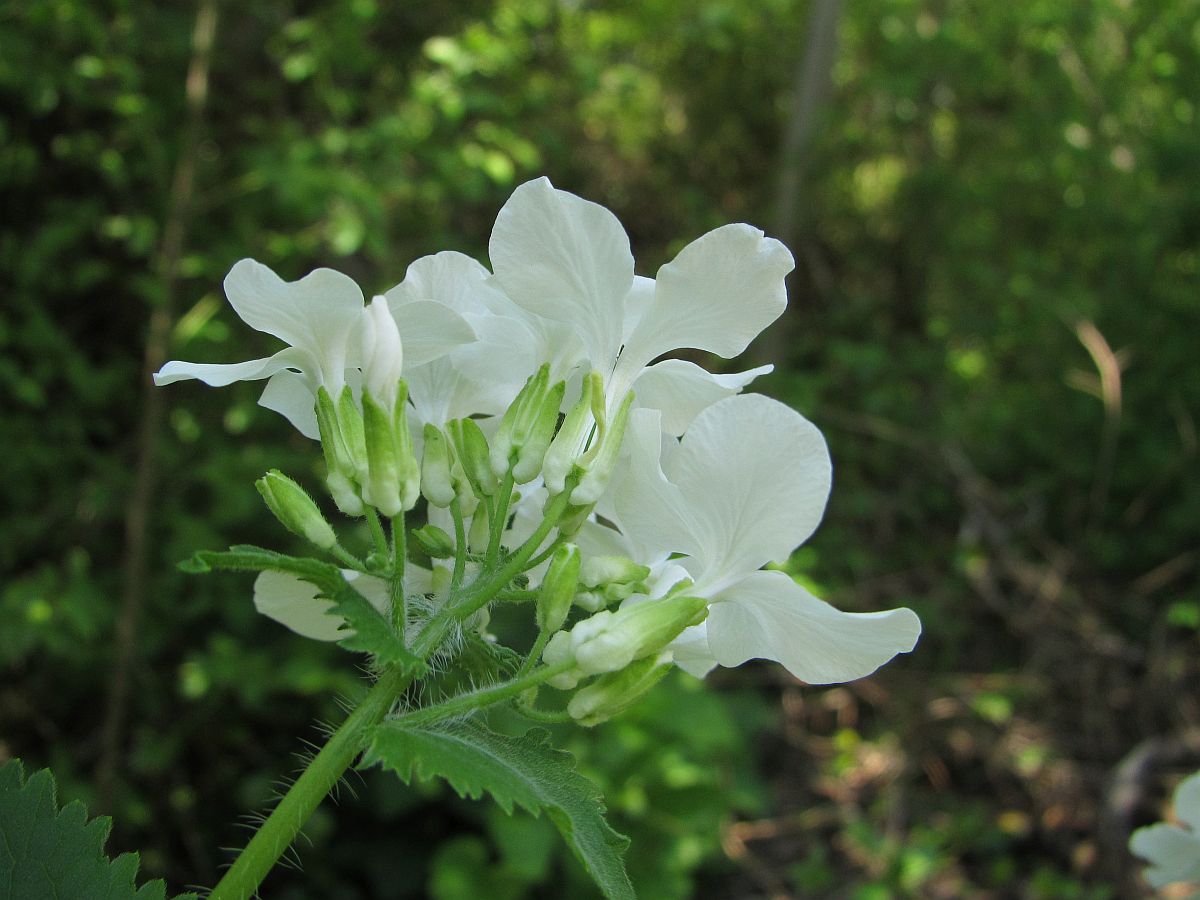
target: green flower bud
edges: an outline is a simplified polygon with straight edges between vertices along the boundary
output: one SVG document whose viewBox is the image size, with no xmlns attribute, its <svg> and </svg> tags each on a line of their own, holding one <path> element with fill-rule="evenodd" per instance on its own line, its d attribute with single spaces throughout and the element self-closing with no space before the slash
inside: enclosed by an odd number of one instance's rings
<svg viewBox="0 0 1200 900">
<path fill-rule="evenodd" d="M 447 508 L 455 498 L 456 493 L 452 474 L 448 443 L 441 431 L 431 424 L 426 424 L 423 431 L 424 441 L 424 451 L 421 472 L 421 492 L 432 505 L 442 508 Z"/>
<path fill-rule="evenodd" d="M 339 397 L 337 404 L 337 420 L 353 467 L 355 480 L 361 485 L 366 485 L 368 481 L 369 462 L 366 448 L 363 419 L 350 387 L 345 385 Z"/>
<path fill-rule="evenodd" d="M 490 523 L 485 507 L 480 506 L 474 513 L 467 535 L 468 548 L 470 552 L 478 554 L 485 552 L 489 544 L 490 534 Z"/>
<path fill-rule="evenodd" d="M 586 674 L 598 674 L 622 669 L 631 662 L 661 650 L 687 627 L 703 620 L 707 613 L 707 601 L 703 598 L 676 596 L 628 604 L 615 613 L 603 611 L 580 623 L 572 631 L 572 647 L 579 669 Z"/>
<path fill-rule="evenodd" d="M 492 469 L 497 478 L 503 478 L 516 460 L 516 455 L 524 444 L 541 411 L 543 401 L 549 386 L 549 364 L 543 364 L 534 375 L 530 377 L 502 418 L 500 426 L 493 440 L 489 456 Z"/>
<path fill-rule="evenodd" d="M 599 444 L 587 453 L 582 464 L 586 471 L 579 484 L 571 493 L 571 502 L 580 505 L 592 505 L 599 501 L 606 489 L 617 460 L 634 398 L 633 392 L 629 391 L 625 396 L 613 420 L 604 432 Z M 585 458 L 592 455 L 593 449 L 596 455 L 589 460 Z"/>
<path fill-rule="evenodd" d="M 574 596 L 573 603 L 586 611 L 594 613 L 599 611 L 608 605 L 608 600 L 602 592 L 592 591 L 580 591 Z"/>
<path fill-rule="evenodd" d="M 581 563 L 581 556 L 578 546 L 568 543 L 558 547 L 553 554 L 538 595 L 536 614 L 538 627 L 541 631 L 549 633 L 557 632 L 566 620 L 576 592 Z"/>
<path fill-rule="evenodd" d="M 567 712 L 582 725 L 590 727 L 612 718 L 630 707 L 661 680 L 672 669 L 672 656 L 668 651 L 637 660 L 623 670 L 605 675 L 577 692 L 567 705 Z"/>
<path fill-rule="evenodd" d="M 475 495 L 480 498 L 491 496 L 497 490 L 497 478 L 490 465 L 488 441 L 478 425 L 473 419 L 459 419 L 448 422 L 446 429 L 454 448 L 455 452 Z"/>
<path fill-rule="evenodd" d="M 326 483 L 330 493 L 339 509 L 350 517 L 363 515 L 364 507 L 356 482 L 356 471 L 353 459 L 339 424 L 335 405 L 326 388 L 322 385 L 317 392 L 316 413 L 320 438 L 327 471 Z"/>
<path fill-rule="evenodd" d="M 369 502 L 385 515 L 390 517 L 398 515 L 403 509 L 398 455 L 392 416 L 382 408 L 366 390 L 362 393 L 364 441 L 368 460 L 368 469 L 365 487 Z"/>
<path fill-rule="evenodd" d="M 310 496 L 295 482 L 277 470 L 271 470 L 256 482 L 256 486 L 271 511 L 286 528 L 320 548 L 328 550 L 337 545 L 337 538 L 331 525 L 327 522 Z"/>
<path fill-rule="evenodd" d="M 412 537 L 424 552 L 434 559 L 449 558 L 455 556 L 455 548 L 453 538 L 445 531 L 437 526 L 430 524 L 426 524 L 420 528 L 411 530 Z"/>
<path fill-rule="evenodd" d="M 633 584 L 644 582 L 650 573 L 650 568 L 636 563 L 627 557 L 617 556 L 590 556 L 581 564 L 580 581 L 586 588 L 594 588 L 608 584 Z"/>
<path fill-rule="evenodd" d="M 543 478 L 551 496 L 562 492 L 568 475 L 586 449 L 586 443 L 596 421 L 592 413 L 593 399 L 599 392 L 602 397 L 603 385 L 601 373 L 593 371 L 584 380 L 580 398 L 569 410 L 560 429 L 546 452 L 542 468 Z"/>
<path fill-rule="evenodd" d="M 407 400 L 408 390 L 406 382 L 400 381 L 399 391 L 393 411 L 393 431 L 396 443 L 401 502 L 404 511 L 412 510 L 420 496 L 420 466 L 417 460 L 407 417 Z"/>
<path fill-rule="evenodd" d="M 365 506 L 356 485 L 340 471 L 334 470 L 328 473 L 326 477 L 326 485 L 339 510 L 345 514 L 353 517 L 362 516 L 365 511 Z"/>
<path fill-rule="evenodd" d="M 513 470 L 514 481 L 518 484 L 524 484 L 534 479 L 541 471 L 543 460 L 554 435 L 558 422 L 560 410 L 565 389 L 565 382 L 559 381 L 549 388 L 543 398 L 539 412 L 526 439 L 520 448 Z"/>
</svg>

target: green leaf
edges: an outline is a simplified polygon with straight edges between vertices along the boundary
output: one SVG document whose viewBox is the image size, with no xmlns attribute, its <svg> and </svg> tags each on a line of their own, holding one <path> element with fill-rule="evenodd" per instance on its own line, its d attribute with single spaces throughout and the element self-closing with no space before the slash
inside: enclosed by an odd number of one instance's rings
<svg viewBox="0 0 1200 900">
<path fill-rule="evenodd" d="M 536 815 L 545 811 L 607 898 L 635 898 L 634 893 L 621 858 L 630 841 L 612 829 L 604 819 L 604 804 L 598 788 L 575 770 L 573 757 L 550 746 L 546 732 L 536 729 L 518 737 L 498 734 L 476 723 L 406 727 L 401 719 L 378 725 L 364 758 L 364 764 L 379 764 L 396 772 L 404 782 L 435 777 L 443 778 L 463 797 L 478 798 L 488 793 L 509 814 L 516 805 Z"/>
<path fill-rule="evenodd" d="M 288 573 L 315 586 L 323 597 L 334 602 L 330 612 L 342 617 L 353 632 L 338 642 L 345 649 L 374 654 L 380 664 L 402 667 L 419 675 L 424 672 L 425 664 L 408 650 L 388 619 L 346 580 L 336 565 L 305 557 L 294 557 L 250 545 L 235 545 L 227 551 L 200 551 L 179 566 L 191 574 L 216 570 L 260 572 L 266 570 Z"/>
<path fill-rule="evenodd" d="M 83 898 L 90 900 L 160 900 L 165 897 L 165 884 L 160 880 L 147 883 L 139 890 L 134 885 L 140 858 L 134 853 L 125 853 L 110 861 L 103 849 L 111 827 L 111 818 L 101 817 L 88 821 L 85 806 L 77 801 L 58 809 L 55 782 L 49 770 L 41 770 L 26 780 L 21 760 L 11 760 L 0 768 L 0 896 L 29 900 Z"/>
</svg>

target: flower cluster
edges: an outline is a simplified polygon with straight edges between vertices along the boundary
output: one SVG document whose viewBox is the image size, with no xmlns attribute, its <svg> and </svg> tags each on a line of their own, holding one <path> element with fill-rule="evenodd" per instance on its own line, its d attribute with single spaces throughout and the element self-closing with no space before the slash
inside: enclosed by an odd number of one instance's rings
<svg viewBox="0 0 1200 900">
<path fill-rule="evenodd" d="M 636 276 L 627 234 L 611 211 L 552 186 L 544 177 L 519 186 L 498 214 L 488 247 L 492 270 L 459 252 L 444 252 L 415 261 L 400 284 L 368 302 L 353 280 L 324 268 L 290 284 L 256 261 L 239 261 L 224 282 L 229 301 L 243 321 L 289 345 L 270 357 L 227 366 L 171 361 L 155 376 L 159 385 L 190 377 L 214 386 L 265 378 L 261 402 L 323 445 L 329 492 L 343 514 L 390 519 L 397 528 L 424 497 L 428 523 L 413 534 L 434 569 L 407 568 L 405 592 L 474 614 L 499 597 L 533 601 L 540 635 L 534 651 L 554 672 L 551 685 L 573 691 L 569 712 L 582 723 L 599 722 L 625 706 L 674 664 L 696 675 L 758 657 L 777 661 L 805 682 L 828 683 L 860 678 L 916 644 L 921 623 L 908 608 L 859 615 L 838 611 L 766 564 L 784 559 L 816 529 L 830 491 L 831 464 L 817 427 L 781 403 L 741 390 L 770 366 L 721 376 L 667 354 L 687 348 L 731 359 L 783 312 L 792 257 L 783 245 L 746 224 L 725 225 L 695 239 L 651 278 Z M 346 632 L 329 601 L 293 575 L 265 571 L 256 585 L 257 608 L 304 635 L 336 641 Z M 278 472 L 259 482 L 265 498 L 284 523 L 326 550 L 343 552 L 312 500 Z M 346 570 L 352 586 L 386 615 L 395 593 L 367 566 Z"/>
</svg>

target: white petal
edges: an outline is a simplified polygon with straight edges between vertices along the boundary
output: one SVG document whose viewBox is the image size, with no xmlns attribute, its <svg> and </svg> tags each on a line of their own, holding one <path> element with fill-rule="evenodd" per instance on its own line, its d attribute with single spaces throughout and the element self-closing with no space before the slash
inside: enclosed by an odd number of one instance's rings
<svg viewBox="0 0 1200 900">
<path fill-rule="evenodd" d="M 624 343 L 635 333 L 637 327 L 653 303 L 655 291 L 655 280 L 642 276 L 635 276 L 633 284 L 624 302 L 624 312 L 622 328 L 622 339 Z"/>
<path fill-rule="evenodd" d="M 703 678 L 718 664 L 710 649 L 707 634 L 707 622 L 687 628 L 669 645 L 674 661 L 679 668 L 696 677 Z"/>
<path fill-rule="evenodd" d="M 778 661 L 798 678 L 812 684 L 840 683 L 867 676 L 899 653 L 912 651 L 922 629 L 917 615 L 907 608 L 871 613 L 844 613 L 810 594 L 781 571 L 754 572 L 712 603 L 707 623 L 709 645 L 716 660 L 723 666 L 735 666 L 755 657 Z"/>
<path fill-rule="evenodd" d="M 314 440 L 319 440 L 319 431 L 315 410 L 316 399 L 311 384 L 304 376 L 289 370 L 284 370 L 273 375 L 268 381 L 258 402 L 260 406 L 280 413 L 303 435 Z"/>
<path fill-rule="evenodd" d="M 287 573 L 264 571 L 256 579 L 254 587 L 254 603 L 257 610 L 303 636 L 322 641 L 336 641 L 347 637 L 342 617 L 330 613 L 333 602 L 318 596 L 318 591 L 314 586 Z M 343 575 L 381 614 L 386 614 L 390 604 L 387 581 L 344 569 Z"/>
<path fill-rule="evenodd" d="M 702 410 L 689 427 L 677 451 L 664 462 L 665 475 L 678 488 L 691 519 L 691 528 L 701 549 L 694 553 L 682 547 L 672 548 L 695 556 L 716 590 L 718 580 L 735 580 L 772 560 L 783 560 L 812 533 L 821 519 L 831 487 L 831 465 L 826 444 L 819 430 L 799 413 L 781 403 L 760 395 L 748 394 L 726 398 Z"/>
<path fill-rule="evenodd" d="M 753 339 L 782 313 L 786 305 L 785 277 L 794 267 L 792 256 L 784 245 L 746 224 L 731 224 L 715 229 L 687 245 L 673 261 L 661 267 L 657 275 L 654 301 L 627 343 L 625 354 L 640 368 L 665 352 L 684 347 L 709 351 L 726 358 L 740 354 Z"/>
<path fill-rule="evenodd" d="M 394 310 L 402 341 L 406 365 L 416 366 L 441 357 L 458 347 L 475 340 L 475 332 L 462 316 L 449 307 L 437 302 L 425 300 L 403 304 Z"/>
<path fill-rule="evenodd" d="M 318 598 L 318 590 L 310 584 L 286 573 L 265 571 L 259 574 L 254 585 L 254 605 L 259 612 L 280 623 L 302 636 L 323 641 L 336 641 L 346 636 L 339 632 L 344 623 L 342 618 L 327 612 L 333 605 L 330 600 Z"/>
<path fill-rule="evenodd" d="M 1147 880 L 1156 889 L 1172 883 L 1184 881 L 1200 881 L 1200 839 L 1195 834 L 1171 825 L 1161 823 L 1136 830 L 1131 838 L 1129 846 L 1132 853 L 1152 863 L 1146 874 Z"/>
<path fill-rule="evenodd" d="M 517 304 L 539 316 L 576 325 L 594 367 L 610 366 L 621 344 L 625 298 L 633 283 L 633 260 L 627 236 L 616 217 L 602 206 L 553 188 L 548 179 L 542 178 L 520 185 L 499 212 L 488 248 L 498 283 Z"/>
<path fill-rule="evenodd" d="M 1190 826 L 1197 835 L 1197 840 L 1200 840 L 1200 771 L 1183 780 L 1177 788 L 1173 797 L 1175 814 L 1178 819 Z"/>
<path fill-rule="evenodd" d="M 739 393 L 743 387 L 759 376 L 773 371 L 773 365 L 766 365 L 738 373 L 715 375 L 695 364 L 684 360 L 669 359 L 646 368 L 633 384 L 637 406 L 659 409 L 663 411 L 663 429 L 670 435 L 682 435 L 699 412 L 721 399 Z"/>
<path fill-rule="evenodd" d="M 318 269 L 296 282 L 285 282 L 269 268 L 252 260 L 244 259 L 235 264 L 225 279 L 224 286 L 231 304 L 242 319 L 257 330 L 274 335 L 294 347 L 307 350 L 316 361 L 319 371 L 310 374 L 320 378 L 335 394 L 341 387 L 343 373 L 358 348 L 349 346 L 351 337 L 358 325 L 364 303 L 363 293 L 350 277 L 329 269 Z"/>
<path fill-rule="evenodd" d="M 286 348 L 271 357 L 230 364 L 210 364 L 181 361 L 168 361 L 152 378 L 159 387 L 179 381 L 195 379 L 214 387 L 226 386 L 235 382 L 256 380 L 267 378 L 286 368 L 299 368 L 312 360 L 310 356 L 293 348 Z"/>
<path fill-rule="evenodd" d="M 408 265 L 404 281 L 384 294 L 395 314 L 405 304 L 423 300 L 431 300 L 441 303 L 462 314 L 496 311 L 512 302 L 490 283 L 491 273 L 481 264 L 465 254 L 453 251 L 445 251 L 421 258 Z"/>
<path fill-rule="evenodd" d="M 609 487 L 615 520 L 621 530 L 636 546 L 702 556 L 706 545 L 694 527 L 695 515 L 677 486 L 668 481 L 662 470 L 663 435 L 659 410 L 636 409 L 631 412 L 622 447 L 622 456 Z"/>
</svg>

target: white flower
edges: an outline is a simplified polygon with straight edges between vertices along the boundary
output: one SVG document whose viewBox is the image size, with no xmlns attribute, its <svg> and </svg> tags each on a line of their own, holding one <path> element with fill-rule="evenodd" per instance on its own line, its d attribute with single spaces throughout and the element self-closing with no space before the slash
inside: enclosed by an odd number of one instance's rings
<svg viewBox="0 0 1200 900">
<path fill-rule="evenodd" d="M 255 578 L 253 603 L 258 611 L 304 637 L 322 641 L 337 641 L 348 637 L 343 618 L 330 612 L 333 602 L 319 596 L 317 588 L 291 574 L 264 570 Z M 343 577 L 384 616 L 390 615 L 389 587 L 386 580 L 351 570 L 342 570 Z M 406 588 L 413 593 L 427 593 L 432 589 L 430 572 L 410 563 L 406 568 Z"/>
<path fill-rule="evenodd" d="M 1138 829 L 1132 835 L 1129 846 L 1132 853 L 1148 861 L 1150 865 L 1146 872 L 1147 881 L 1156 889 L 1177 882 L 1200 882 L 1200 771 L 1183 781 L 1176 790 L 1174 796 L 1175 816 L 1185 827 L 1160 823 Z"/>
<path fill-rule="evenodd" d="M 871 613 L 843 613 L 813 596 L 781 571 L 759 571 L 766 562 L 786 559 L 817 528 L 830 490 L 831 467 L 824 439 L 814 425 L 786 406 L 757 394 L 725 398 L 699 412 L 680 442 L 663 435 L 654 410 L 636 411 L 627 434 L 628 454 L 613 488 L 612 510 L 619 528 L 648 565 L 661 567 L 668 554 L 683 554 L 666 568 L 674 581 L 680 566 L 695 583 L 686 593 L 710 599 L 707 622 L 688 630 L 673 644 L 677 665 L 701 676 L 715 665 L 736 666 L 754 657 L 778 661 L 797 677 L 810 683 L 836 683 L 864 677 L 899 653 L 911 651 L 920 633 L 920 619 L 908 608 Z"/>
<path fill-rule="evenodd" d="M 618 219 L 606 208 L 553 187 L 546 177 L 519 185 L 499 213 L 488 245 L 497 284 L 524 310 L 567 335 L 578 344 L 578 357 L 567 365 L 585 364 L 605 375 L 607 402 L 611 411 L 633 387 L 640 405 L 664 404 L 663 427 L 678 435 L 699 409 L 738 390 L 770 366 L 730 376 L 714 376 L 692 364 L 671 360 L 651 366 L 652 360 L 682 347 L 703 350 L 728 358 L 741 353 L 752 339 L 783 312 L 786 302 L 784 278 L 794 265 L 786 247 L 746 224 L 719 227 L 691 243 L 659 271 L 657 280 L 635 276 L 628 238 Z M 570 368 L 556 368 L 556 377 Z"/>
<path fill-rule="evenodd" d="M 347 276 L 329 269 L 318 269 L 296 282 L 285 282 L 269 268 L 248 258 L 235 264 L 223 283 L 231 305 L 243 321 L 260 331 L 278 337 L 289 345 L 270 357 L 226 365 L 170 361 L 153 377 L 158 386 L 195 378 L 214 387 L 241 381 L 269 379 L 259 402 L 265 407 L 281 413 L 307 437 L 319 437 L 313 407 L 317 390 L 323 385 L 335 398 L 348 382 L 356 389 L 361 381 L 363 330 L 369 316 L 361 289 Z M 396 318 L 409 366 L 423 364 L 476 337 L 464 319 L 446 306 L 426 300 L 404 306 L 404 316 Z M 378 356 L 373 363 L 378 372 L 387 370 Z"/>
</svg>

